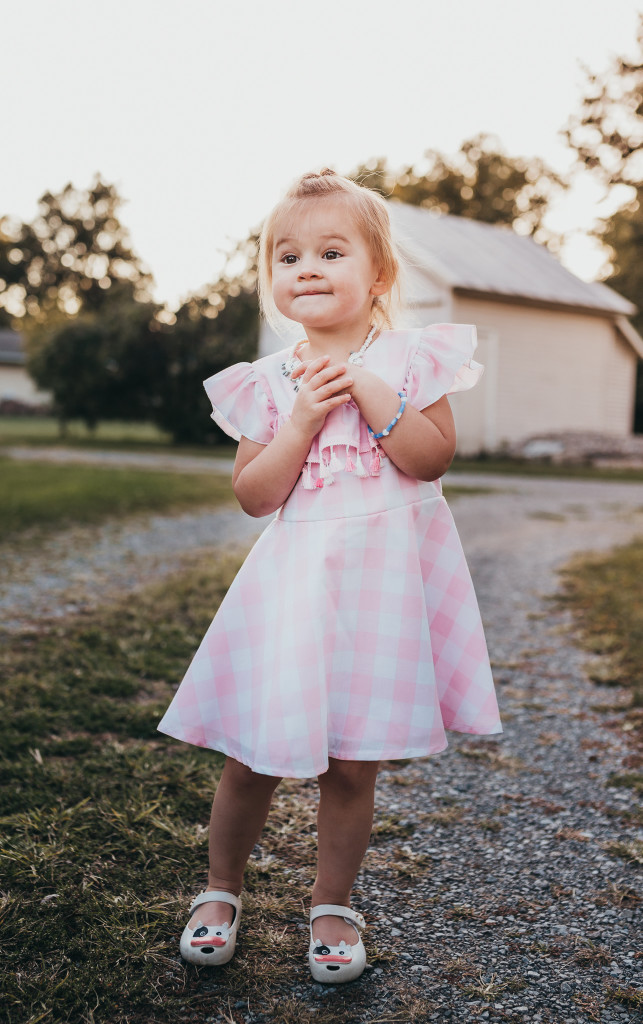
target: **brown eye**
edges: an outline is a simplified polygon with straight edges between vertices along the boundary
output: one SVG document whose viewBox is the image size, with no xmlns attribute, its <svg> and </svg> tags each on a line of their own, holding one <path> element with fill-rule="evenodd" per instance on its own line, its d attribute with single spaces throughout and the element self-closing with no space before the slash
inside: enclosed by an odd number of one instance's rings
<svg viewBox="0 0 643 1024">
<path fill-rule="evenodd" d="M 330 249 L 323 254 L 325 258 L 332 260 L 339 258 L 342 254 L 338 250 L 334 249 Z"/>
<path fill-rule="evenodd" d="M 280 258 L 280 262 L 281 262 L 287 265 L 291 265 L 297 261 L 297 257 L 293 254 L 286 254 Z"/>
</svg>

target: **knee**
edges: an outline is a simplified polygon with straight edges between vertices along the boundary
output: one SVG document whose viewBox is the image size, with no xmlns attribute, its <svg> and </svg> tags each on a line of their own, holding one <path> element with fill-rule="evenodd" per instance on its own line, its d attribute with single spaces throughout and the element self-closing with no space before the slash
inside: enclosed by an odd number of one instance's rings
<svg viewBox="0 0 643 1024">
<path fill-rule="evenodd" d="M 224 772 L 227 780 L 237 789 L 246 790 L 274 792 L 281 781 L 281 777 L 275 777 L 255 772 L 246 765 L 228 756 L 225 763 Z"/>
<path fill-rule="evenodd" d="M 359 797 L 372 796 L 374 790 L 379 762 L 338 760 L 330 757 L 328 771 L 318 777 L 320 792 L 327 788 L 331 788 L 344 797 L 347 801 Z"/>
</svg>

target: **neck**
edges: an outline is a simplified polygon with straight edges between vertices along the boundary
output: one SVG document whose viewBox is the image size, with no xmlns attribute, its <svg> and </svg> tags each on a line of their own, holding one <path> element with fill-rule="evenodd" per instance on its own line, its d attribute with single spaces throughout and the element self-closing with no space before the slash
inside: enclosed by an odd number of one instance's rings
<svg viewBox="0 0 643 1024">
<path fill-rule="evenodd" d="M 306 330 L 308 341 L 308 349 L 310 357 L 317 358 L 323 355 L 330 355 L 333 360 L 344 361 L 351 352 L 359 350 L 363 345 L 372 326 L 368 319 L 362 324 L 350 327 L 344 326 L 336 329 L 326 330 L 319 330 L 311 327 Z"/>
</svg>

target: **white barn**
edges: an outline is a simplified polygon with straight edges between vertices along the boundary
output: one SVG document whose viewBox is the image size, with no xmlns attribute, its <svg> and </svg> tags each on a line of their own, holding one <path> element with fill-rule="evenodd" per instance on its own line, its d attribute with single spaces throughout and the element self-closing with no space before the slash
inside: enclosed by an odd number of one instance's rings
<svg viewBox="0 0 643 1024">
<path fill-rule="evenodd" d="M 23 340 L 21 334 L 9 328 L 0 328 L 0 403 L 4 402 L 36 407 L 47 403 L 50 397 L 47 393 L 40 391 L 35 383 L 26 370 L 26 357 Z"/>
<path fill-rule="evenodd" d="M 538 434 L 590 431 L 624 437 L 632 434 L 637 357 L 643 358 L 643 341 L 628 321 L 637 308 L 606 285 L 583 281 L 563 267 L 545 247 L 509 229 L 395 202 L 388 203 L 394 234 L 410 263 L 406 291 L 407 323 L 417 326 L 443 322 L 469 323 L 477 325 L 479 346 L 475 357 L 486 366 L 483 378 L 473 391 L 451 397 L 458 434 L 458 452 L 463 455 L 497 450 Z M 276 350 L 289 343 L 263 324 L 260 336 L 260 356 Z"/>
</svg>

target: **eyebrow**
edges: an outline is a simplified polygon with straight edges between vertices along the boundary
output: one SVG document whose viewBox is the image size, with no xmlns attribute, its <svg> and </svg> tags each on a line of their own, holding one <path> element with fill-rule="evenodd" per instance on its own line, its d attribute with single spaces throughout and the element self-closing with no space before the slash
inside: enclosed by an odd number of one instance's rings
<svg viewBox="0 0 643 1024">
<path fill-rule="evenodd" d="M 329 240 L 331 239 L 340 241 L 348 245 L 350 241 L 339 233 L 328 233 L 320 236 L 323 240 Z M 275 242 L 275 249 L 282 245 L 295 241 L 294 236 L 288 236 L 281 238 Z"/>
</svg>

